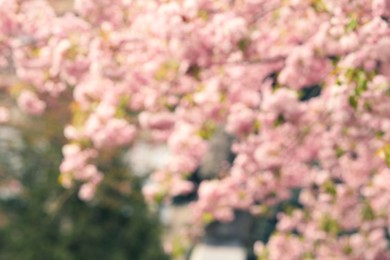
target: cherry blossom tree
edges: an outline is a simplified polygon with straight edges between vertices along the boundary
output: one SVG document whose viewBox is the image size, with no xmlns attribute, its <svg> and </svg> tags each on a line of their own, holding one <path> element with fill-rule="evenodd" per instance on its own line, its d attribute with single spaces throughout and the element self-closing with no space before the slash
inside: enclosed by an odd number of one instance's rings
<svg viewBox="0 0 390 260">
<path fill-rule="evenodd" d="M 131 145 L 136 138 L 148 138 L 167 144 L 172 155 L 167 165 L 152 175 L 150 184 L 143 189 L 148 200 L 159 200 L 191 191 L 196 187 L 187 179 L 199 166 L 208 150 L 210 141 L 217 131 L 222 130 L 234 137 L 232 151 L 236 156 L 233 162 L 224 164 L 216 179 L 202 182 L 198 190 L 198 200 L 194 206 L 194 215 L 200 221 L 216 220 L 228 221 L 233 218 L 235 209 L 246 210 L 256 214 L 265 214 L 270 207 L 291 197 L 292 190 L 300 190 L 299 206 L 279 213 L 276 231 L 267 243 L 256 242 L 255 249 L 261 259 L 275 259 L 331 258 L 338 259 L 389 259 L 388 240 L 390 224 L 390 110 L 388 106 L 390 99 L 390 0 L 225 0 L 114 0 L 75 0 L 73 12 L 57 15 L 46 2 L 37 0 L 0 0 L 0 62 L 3 67 L 11 66 L 22 83 L 8 90 L 16 98 L 20 109 L 36 117 L 51 108 L 55 101 L 70 96 L 69 107 L 73 117 L 63 132 L 70 143 L 63 148 L 64 159 L 60 167 L 62 183 L 66 188 L 82 182 L 79 194 L 82 199 L 91 200 L 104 175 L 98 164 L 103 153 Z M 1 107 L 0 119 L 7 119 L 6 111 Z"/>
</svg>

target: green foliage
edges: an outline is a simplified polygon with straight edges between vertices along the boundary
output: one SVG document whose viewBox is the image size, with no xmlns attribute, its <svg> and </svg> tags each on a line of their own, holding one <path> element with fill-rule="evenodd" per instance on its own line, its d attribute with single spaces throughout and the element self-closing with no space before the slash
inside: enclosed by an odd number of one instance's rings
<svg viewBox="0 0 390 260">
<path fill-rule="evenodd" d="M 211 122 L 206 122 L 203 126 L 198 132 L 198 134 L 202 139 L 206 140 L 210 140 L 211 138 L 215 133 L 217 129 L 217 125 L 214 123 L 210 121 Z"/>
<path fill-rule="evenodd" d="M 160 229 L 158 219 L 149 212 L 141 194 L 139 181 L 128 174 L 119 159 L 105 164 L 106 171 L 110 171 L 99 190 L 96 198 L 90 203 L 81 202 L 77 196 L 77 189 L 65 190 L 58 184 L 58 166 L 61 160 L 60 148 L 62 144 L 60 140 L 50 142 L 45 145 L 34 145 L 27 139 L 23 139 L 24 144 L 12 153 L 5 151 L 4 146 L 0 146 L 0 175 L 2 179 L 9 178 L 17 179 L 22 183 L 23 189 L 22 194 L 8 198 L 0 198 L 0 259 L 32 260 L 37 259 L 70 260 L 75 259 L 106 259 L 119 260 L 123 259 L 146 260 L 153 260 L 168 259 L 162 252 L 160 242 Z M 18 168 L 6 163 L 16 158 L 22 162 Z"/>
<path fill-rule="evenodd" d="M 323 188 L 325 192 L 334 197 L 335 195 L 336 197 L 337 191 L 335 185 L 333 181 L 329 180 L 330 181 L 326 181 L 323 185 Z"/>
<path fill-rule="evenodd" d="M 324 216 L 321 221 L 321 226 L 322 230 L 329 234 L 338 235 L 338 234 L 340 231 L 340 227 L 336 220 L 332 218 L 333 217 L 326 215 L 328 216 Z"/>
<path fill-rule="evenodd" d="M 325 3 L 321 0 L 312 0 L 311 3 L 312 6 L 316 12 L 325 12 L 327 11 L 327 7 Z"/>
<path fill-rule="evenodd" d="M 358 20 L 356 16 L 352 16 L 350 19 L 349 23 L 346 26 L 346 32 L 350 33 L 351 32 L 355 30 L 358 26 Z"/>
<path fill-rule="evenodd" d="M 365 220 L 371 220 L 375 219 L 375 213 L 373 209 L 369 203 L 367 202 L 365 202 L 364 205 L 362 212 L 362 218 Z"/>
<path fill-rule="evenodd" d="M 386 164 L 390 167 L 390 144 L 387 144 L 382 147 L 382 148 L 377 151 L 377 155 L 382 158 L 383 158 Z"/>
<path fill-rule="evenodd" d="M 286 121 L 285 117 L 281 114 L 280 113 L 274 123 L 274 126 L 277 127 L 285 123 Z"/>
<path fill-rule="evenodd" d="M 245 38 L 241 39 L 238 43 L 238 46 L 241 51 L 244 52 L 247 50 L 250 45 L 251 41 L 249 38 Z"/>
<path fill-rule="evenodd" d="M 354 82 L 356 86 L 354 90 L 351 94 L 348 101 L 351 106 L 356 110 L 358 106 L 358 102 L 362 93 L 366 91 L 368 87 L 368 82 L 373 79 L 371 78 L 373 77 L 372 73 L 367 73 L 366 71 L 359 69 L 348 69 L 345 75 L 349 83 L 350 82 Z"/>
</svg>

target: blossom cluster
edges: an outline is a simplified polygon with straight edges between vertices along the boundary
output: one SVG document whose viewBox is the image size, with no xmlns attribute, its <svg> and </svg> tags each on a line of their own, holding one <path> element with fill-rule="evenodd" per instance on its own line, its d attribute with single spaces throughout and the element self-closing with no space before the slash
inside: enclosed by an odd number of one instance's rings
<svg viewBox="0 0 390 260">
<path fill-rule="evenodd" d="M 19 93 L 18 104 L 22 110 L 36 116 L 51 108 L 47 101 L 70 93 L 73 119 L 63 131 L 71 144 L 64 147 L 64 160 L 61 166 L 61 181 L 67 187 L 75 181 L 81 181 L 80 197 L 90 200 L 103 176 L 98 167 L 99 156 L 104 150 L 128 146 L 141 134 L 167 144 L 172 155 L 168 163 L 151 177 L 151 185 L 145 187 L 145 195 L 151 199 L 177 195 L 195 188 L 187 179 L 200 165 L 209 148 L 210 139 L 221 128 L 235 138 L 232 151 L 236 156 L 233 162 L 216 175 L 216 180 L 201 182 L 194 214 L 200 219 L 206 216 L 223 221 L 231 220 L 235 209 L 247 210 L 260 215 L 263 210 L 291 197 L 292 190 L 299 190 L 300 207 L 287 210 L 278 215 L 277 231 L 267 244 L 256 243 L 256 250 L 259 256 L 269 259 L 301 259 L 305 257 L 323 259 L 390 259 L 387 242 L 390 230 L 390 119 L 390 0 L 384 0 L 173 0 L 114 0 L 76 0 L 73 12 L 57 15 L 46 2 L 38 0 L 0 0 L 0 65 L 12 65 L 25 86 Z"/>
</svg>

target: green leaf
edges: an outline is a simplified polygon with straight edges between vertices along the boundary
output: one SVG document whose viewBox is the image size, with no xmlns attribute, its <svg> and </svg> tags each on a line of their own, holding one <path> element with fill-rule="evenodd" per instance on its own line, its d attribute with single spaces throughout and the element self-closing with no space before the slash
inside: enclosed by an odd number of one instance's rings
<svg viewBox="0 0 390 260">
<path fill-rule="evenodd" d="M 333 196 L 335 196 L 337 192 L 336 189 L 335 185 L 332 181 L 328 180 L 330 181 L 326 181 L 323 185 L 324 191 L 329 194 Z"/>
<path fill-rule="evenodd" d="M 357 86 L 355 90 L 355 93 L 358 95 L 362 94 L 368 87 L 368 83 L 367 76 L 364 71 L 361 71 L 361 70 L 357 72 L 356 79 Z"/>
<path fill-rule="evenodd" d="M 205 21 L 207 21 L 209 17 L 209 13 L 205 10 L 199 10 L 198 15 L 198 17 Z"/>
<path fill-rule="evenodd" d="M 321 0 L 313 0 L 311 6 L 312 4 L 313 9 L 317 12 L 325 12 L 327 11 L 327 7 L 323 1 Z"/>
<path fill-rule="evenodd" d="M 250 39 L 248 38 L 244 38 L 242 39 L 238 42 L 238 46 L 241 51 L 244 52 L 246 51 L 250 44 Z"/>
<path fill-rule="evenodd" d="M 349 246 L 347 246 L 343 248 L 343 252 L 347 255 L 350 255 L 353 251 L 352 247 L 348 245 Z"/>
<path fill-rule="evenodd" d="M 358 25 L 358 21 L 356 17 L 352 17 L 348 24 L 346 26 L 346 32 L 350 32 L 354 31 L 357 27 Z"/>
<path fill-rule="evenodd" d="M 281 125 L 286 122 L 286 120 L 284 116 L 282 115 L 284 114 L 279 114 L 279 115 L 275 121 L 274 124 L 275 127 L 277 127 Z"/>
<path fill-rule="evenodd" d="M 208 224 L 212 222 L 214 219 L 213 215 L 211 213 L 207 212 L 203 214 L 202 217 L 202 221 L 204 224 Z"/>
<path fill-rule="evenodd" d="M 336 154 L 337 158 L 339 158 L 345 154 L 345 150 L 341 149 L 343 148 L 337 147 L 336 148 Z"/>
<path fill-rule="evenodd" d="M 321 221 L 321 229 L 327 233 L 331 234 L 336 235 L 339 233 L 340 229 L 340 227 L 336 220 L 331 217 L 332 216 L 326 215 L 328 216 L 324 216 Z"/>
<path fill-rule="evenodd" d="M 173 60 L 171 60 L 163 63 L 157 70 L 154 75 L 156 80 L 161 81 L 168 79 L 170 75 L 175 74 L 176 74 L 179 69 L 180 65 L 177 61 Z"/>
<path fill-rule="evenodd" d="M 368 202 L 365 202 L 362 210 L 362 216 L 363 220 L 373 220 L 375 218 L 375 214 L 371 206 Z"/>
<path fill-rule="evenodd" d="M 201 68 L 196 64 L 192 64 L 194 65 L 190 65 L 190 67 L 188 69 L 187 73 L 197 80 L 200 81 L 201 79 L 200 75 L 201 73 Z"/>
<path fill-rule="evenodd" d="M 254 122 L 253 129 L 253 130 L 255 133 L 259 133 L 261 128 L 261 122 L 257 120 Z"/>
<path fill-rule="evenodd" d="M 348 100 L 350 105 L 355 109 L 357 108 L 358 104 L 357 96 L 356 95 L 352 95 L 348 98 L 350 99 Z"/>
<path fill-rule="evenodd" d="M 387 146 L 385 150 L 385 160 L 386 164 L 390 167 L 390 148 L 387 144 Z"/>
<path fill-rule="evenodd" d="M 201 138 L 205 140 L 209 140 L 215 133 L 215 132 L 217 129 L 217 125 L 215 123 L 211 122 L 206 122 L 203 126 L 198 132 L 198 134 Z"/>
</svg>

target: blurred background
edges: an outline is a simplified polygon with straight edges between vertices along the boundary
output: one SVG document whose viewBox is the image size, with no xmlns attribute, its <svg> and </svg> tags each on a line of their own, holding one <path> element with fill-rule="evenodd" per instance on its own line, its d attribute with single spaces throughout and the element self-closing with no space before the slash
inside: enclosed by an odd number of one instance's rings
<svg viewBox="0 0 390 260">
<path fill-rule="evenodd" d="M 161 246 L 161 229 L 157 216 L 149 211 L 141 193 L 141 180 L 129 172 L 120 156 L 102 164 L 110 174 L 107 175 L 94 200 L 90 203 L 80 201 L 77 195 L 77 188 L 63 189 L 58 180 L 58 168 L 62 158 L 61 147 L 65 142 L 61 129 L 67 118 L 65 111 L 53 110 L 39 120 L 23 117 L 15 108 L 11 115 L 11 124 L 0 126 L 0 259 L 152 259 L 168 259 Z M 3 99 L 2 104 L 9 102 Z"/>
<path fill-rule="evenodd" d="M 16 108 L 12 100 L 6 98 L 4 86 L 17 86 L 18 82 L 14 78 L 12 71 L 7 69 L 0 72 L 0 104 L 11 109 L 10 115 L 0 115 L 0 259 L 114 259 L 169 259 L 162 249 L 161 236 L 162 229 L 156 212 L 152 213 L 148 208 L 141 193 L 141 179 L 130 172 L 120 152 L 114 159 L 103 163 L 103 167 L 110 173 L 99 190 L 95 199 L 89 204 L 78 199 L 77 188 L 65 189 L 60 185 L 58 169 L 62 159 L 61 147 L 66 143 L 62 133 L 65 122 L 70 119 L 66 111 L 53 109 L 38 120 L 24 115 Z M 73 1 L 54 1 L 49 1 L 60 14 L 72 8 Z M 8 121 L 1 117 L 11 117 L 7 124 L 1 121 Z"/>
</svg>

